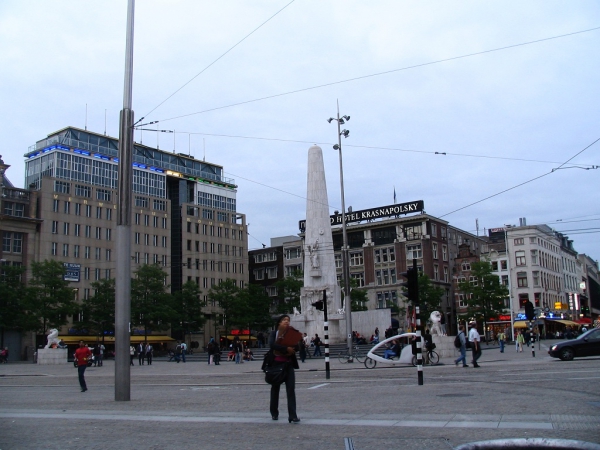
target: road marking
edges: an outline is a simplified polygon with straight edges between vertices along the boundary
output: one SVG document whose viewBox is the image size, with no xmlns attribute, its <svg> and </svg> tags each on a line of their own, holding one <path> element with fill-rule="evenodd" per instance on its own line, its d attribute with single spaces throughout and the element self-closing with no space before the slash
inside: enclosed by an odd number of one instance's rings
<svg viewBox="0 0 600 450">
<path fill-rule="evenodd" d="M 306 389 L 315 389 L 325 386 L 329 385 L 329 383 L 325 383 L 321 384 L 308 388 Z"/>
</svg>

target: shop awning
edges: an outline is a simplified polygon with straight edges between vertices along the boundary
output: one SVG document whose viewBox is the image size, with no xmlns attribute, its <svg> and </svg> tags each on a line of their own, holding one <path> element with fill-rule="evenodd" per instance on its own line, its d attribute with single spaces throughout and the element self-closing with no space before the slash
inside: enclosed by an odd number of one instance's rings
<svg viewBox="0 0 600 450">
<path fill-rule="evenodd" d="M 515 321 L 514 324 L 514 328 L 518 329 L 523 328 L 529 328 L 529 323 L 525 321 Z"/>
<path fill-rule="evenodd" d="M 66 344 L 76 344 L 80 341 L 83 341 L 88 344 L 95 344 L 95 343 L 103 340 L 102 337 L 86 335 L 66 335 L 57 337 Z M 148 337 L 135 335 L 130 337 L 130 343 L 140 343 L 146 341 L 150 343 L 170 342 L 176 340 L 166 335 L 148 335 Z M 114 344 L 115 340 L 114 336 L 104 336 L 104 344 Z"/>
<path fill-rule="evenodd" d="M 236 337 L 243 341 L 244 340 L 256 340 L 256 337 L 252 336 L 244 335 L 225 335 L 227 336 L 222 336 L 229 340 L 233 340 Z"/>
<path fill-rule="evenodd" d="M 579 324 L 573 321 L 569 320 L 560 319 L 556 319 L 554 320 L 547 320 L 548 324 L 549 323 L 557 322 L 567 326 L 579 326 Z"/>
</svg>

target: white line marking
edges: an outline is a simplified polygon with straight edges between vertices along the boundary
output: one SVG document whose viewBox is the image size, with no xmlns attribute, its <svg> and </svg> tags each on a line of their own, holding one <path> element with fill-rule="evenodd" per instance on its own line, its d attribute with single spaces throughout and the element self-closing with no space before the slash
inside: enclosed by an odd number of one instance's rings
<svg viewBox="0 0 600 450">
<path fill-rule="evenodd" d="M 321 384 L 308 388 L 306 389 L 315 389 L 325 386 L 329 385 L 329 383 L 325 383 Z"/>
</svg>

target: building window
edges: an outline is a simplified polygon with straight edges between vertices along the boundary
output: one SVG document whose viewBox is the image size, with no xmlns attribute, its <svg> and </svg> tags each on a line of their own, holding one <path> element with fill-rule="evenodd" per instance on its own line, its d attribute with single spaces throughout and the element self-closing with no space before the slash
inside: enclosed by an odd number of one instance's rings
<svg viewBox="0 0 600 450">
<path fill-rule="evenodd" d="M 97 240 L 103 239 L 102 238 L 101 236 L 102 232 L 102 228 L 100 227 L 96 227 L 95 230 L 95 236 Z"/>
<path fill-rule="evenodd" d="M 63 255 L 64 257 L 68 257 L 69 255 L 69 244 L 63 244 Z"/>
<path fill-rule="evenodd" d="M 517 275 L 517 286 L 520 287 L 527 287 L 527 273 L 525 272 L 518 272 Z"/>
<path fill-rule="evenodd" d="M 418 259 L 422 258 L 422 251 L 421 244 L 418 244 L 414 245 L 407 245 L 406 247 L 407 259 L 409 260 L 414 259 Z"/>
<path fill-rule="evenodd" d="M 111 192 L 110 190 L 97 188 L 96 190 L 97 196 L 97 200 L 110 202 L 111 200 Z"/>
<path fill-rule="evenodd" d="M 292 248 L 286 248 L 285 253 L 285 258 L 289 260 L 289 259 L 293 259 L 300 258 L 301 256 L 301 248 L 299 247 L 294 247 Z"/>
<path fill-rule="evenodd" d="M 89 186 L 80 185 L 76 184 L 75 187 L 75 195 L 78 196 L 82 197 L 91 198 L 91 187 Z"/>
<path fill-rule="evenodd" d="M 90 254 L 91 248 L 89 246 L 85 246 L 84 253 L 85 260 L 90 258 Z"/>
<path fill-rule="evenodd" d="M 165 229 L 167 228 L 167 218 L 162 218 L 162 228 Z"/>
<path fill-rule="evenodd" d="M 65 201 L 64 204 L 64 214 L 70 214 L 70 203 L 69 201 Z"/>
<path fill-rule="evenodd" d="M 70 183 L 66 182 L 58 181 L 54 181 L 54 191 L 59 193 L 68 194 L 70 193 Z"/>
<path fill-rule="evenodd" d="M 58 255 L 57 254 L 57 246 L 58 244 L 54 242 L 52 242 L 51 247 L 51 254 L 54 256 Z"/>
<path fill-rule="evenodd" d="M 364 273 L 362 272 L 358 273 L 351 273 L 350 275 L 351 279 L 355 280 L 357 282 L 357 286 L 360 287 L 364 287 Z"/>
<path fill-rule="evenodd" d="M 112 234 L 112 230 L 109 228 L 107 228 L 106 231 L 106 240 L 111 240 Z"/>
<path fill-rule="evenodd" d="M 110 261 L 111 259 L 111 249 L 106 249 L 105 252 L 105 257 L 106 261 Z"/>
<path fill-rule="evenodd" d="M 517 251 L 515 252 L 516 266 L 525 266 L 526 264 L 525 251 Z"/>
<path fill-rule="evenodd" d="M 255 269 L 254 272 L 254 279 L 257 280 L 263 280 L 264 278 L 264 269 L 260 268 L 262 269 Z"/>
<path fill-rule="evenodd" d="M 90 269 L 89 267 L 85 267 L 84 270 L 84 278 L 85 280 L 89 280 L 90 278 Z"/>
<path fill-rule="evenodd" d="M 96 208 L 96 218 L 98 219 L 102 219 L 102 207 L 98 206 Z"/>
<path fill-rule="evenodd" d="M 54 199 L 53 202 L 53 212 L 59 212 L 59 201 L 58 199 Z"/>
<path fill-rule="evenodd" d="M 354 253 L 350 253 L 350 266 L 361 266 L 364 264 L 363 260 L 363 256 L 362 252 L 352 252 Z"/>
<path fill-rule="evenodd" d="M 433 279 L 437 281 L 438 279 L 439 281 L 439 267 L 437 264 L 433 266 Z"/>
<path fill-rule="evenodd" d="M 461 266 L 461 269 L 463 272 L 467 272 L 471 270 L 470 262 L 463 262 Z"/>
<path fill-rule="evenodd" d="M 58 232 L 58 221 L 52 221 L 52 234 L 57 234 Z"/>
<path fill-rule="evenodd" d="M 538 251 L 536 250 L 531 250 L 531 259 L 532 265 L 537 265 L 538 263 Z"/>
<path fill-rule="evenodd" d="M 101 260 L 101 248 L 96 247 L 95 250 L 95 259 L 97 260 Z"/>
<path fill-rule="evenodd" d="M 86 205 L 86 217 L 91 217 L 91 213 L 92 209 L 91 205 Z"/>
<path fill-rule="evenodd" d="M 277 296 L 277 287 L 275 286 L 267 286 L 266 289 L 267 294 L 269 297 L 273 297 Z"/>
<path fill-rule="evenodd" d="M 166 203 L 168 203 L 164 200 L 161 200 L 153 199 L 153 209 L 156 210 L 162 211 L 166 211 Z"/>
<path fill-rule="evenodd" d="M 80 250 L 80 246 L 78 245 L 74 245 L 74 256 L 75 258 L 79 258 Z"/>
<path fill-rule="evenodd" d="M 444 261 L 448 261 L 448 250 L 446 245 L 442 245 L 442 260 Z"/>
<path fill-rule="evenodd" d="M 501 260 L 500 263 L 501 270 L 504 271 L 508 270 L 507 266 L 508 264 L 507 265 L 507 260 Z"/>
<path fill-rule="evenodd" d="M 437 224 L 433 223 L 431 223 L 431 233 L 432 237 L 433 237 L 437 238 L 438 233 L 437 232 Z"/>
<path fill-rule="evenodd" d="M 449 276 L 448 267 L 445 266 L 443 269 L 444 276 L 444 280 L 443 281 L 447 283 L 449 282 Z"/>
<path fill-rule="evenodd" d="M 540 280 L 539 271 L 533 271 L 532 274 L 533 286 L 535 287 L 539 287 L 540 285 Z"/>
<path fill-rule="evenodd" d="M 524 238 L 515 238 L 514 241 L 514 245 L 524 245 Z"/>
<path fill-rule="evenodd" d="M 464 294 L 457 294 L 458 299 L 458 303 L 459 307 L 464 308 L 468 306 Z"/>
<path fill-rule="evenodd" d="M 438 259 L 438 244 L 434 242 L 433 244 L 432 242 L 432 247 L 433 259 Z"/>
<path fill-rule="evenodd" d="M 508 275 L 502 275 L 501 277 L 501 281 L 504 286 L 508 286 L 509 284 L 509 280 Z"/>
<path fill-rule="evenodd" d="M 149 218 L 150 216 L 146 214 L 145 216 L 144 214 L 144 226 L 148 227 L 149 225 Z"/>
<path fill-rule="evenodd" d="M 75 215 L 81 215 L 81 205 L 80 203 L 76 203 L 75 206 Z"/>
<path fill-rule="evenodd" d="M 74 228 L 74 232 L 75 236 L 79 237 L 80 235 L 80 224 L 75 224 Z"/>
<path fill-rule="evenodd" d="M 491 262 L 492 270 L 493 271 L 498 271 L 498 261 L 493 261 Z"/>
</svg>

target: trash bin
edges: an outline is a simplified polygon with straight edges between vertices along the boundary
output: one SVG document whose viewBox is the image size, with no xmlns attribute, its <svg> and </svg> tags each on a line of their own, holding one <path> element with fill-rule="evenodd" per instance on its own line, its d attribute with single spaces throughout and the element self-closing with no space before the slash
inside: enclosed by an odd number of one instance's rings
<svg viewBox="0 0 600 450">
<path fill-rule="evenodd" d="M 600 444 L 591 443 L 582 441 L 560 439 L 538 438 L 517 438 L 515 439 L 503 439 L 486 441 L 482 441 L 464 444 L 457 447 L 453 450 L 484 450 L 507 449 L 520 449 L 541 450 L 545 449 L 570 450 L 600 450 Z"/>
</svg>

